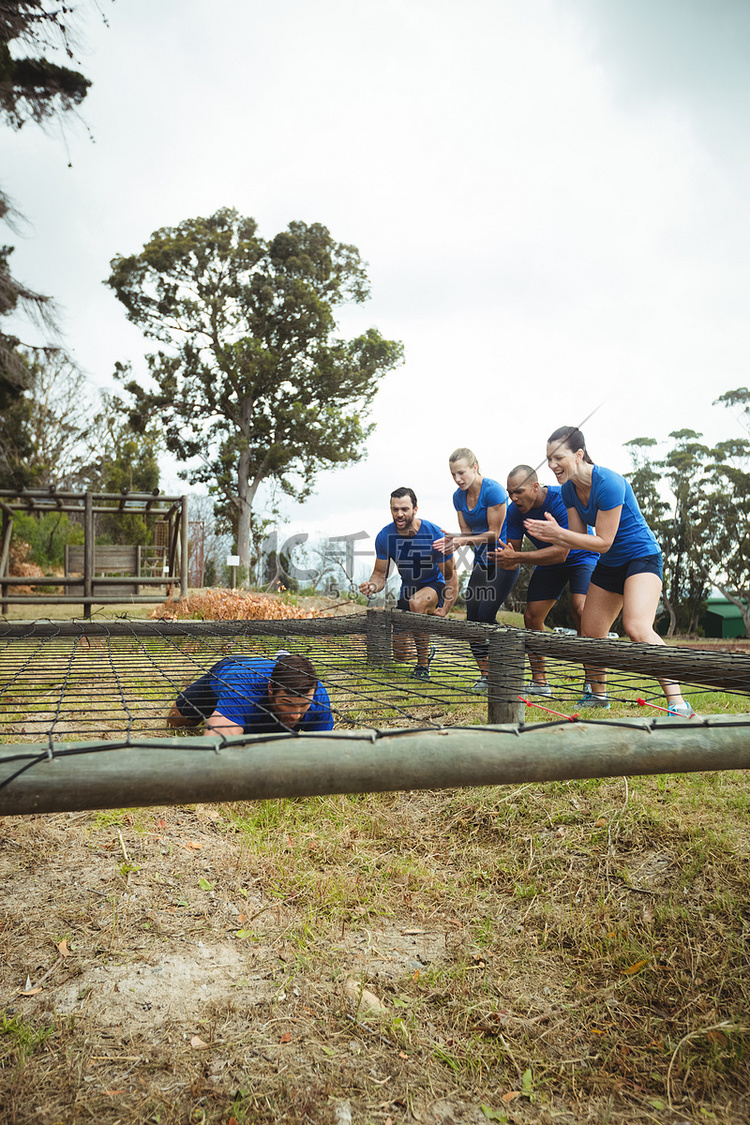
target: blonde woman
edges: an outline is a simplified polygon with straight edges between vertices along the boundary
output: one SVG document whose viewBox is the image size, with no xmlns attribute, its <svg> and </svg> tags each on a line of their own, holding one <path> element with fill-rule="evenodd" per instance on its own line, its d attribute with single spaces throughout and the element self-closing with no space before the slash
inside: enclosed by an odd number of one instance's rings
<svg viewBox="0 0 750 1125">
<path fill-rule="evenodd" d="M 509 595 L 520 573 L 519 566 L 512 570 L 503 569 L 487 557 L 487 551 L 499 543 L 502 547 L 509 495 L 504 486 L 494 479 L 484 476 L 480 470 L 477 457 L 471 449 L 459 446 L 449 457 L 449 468 L 456 486 L 453 499 L 460 529 L 458 533 L 447 533 L 433 545 L 437 551 L 449 551 L 464 545 L 472 546 L 474 554 L 473 566 L 466 593 L 467 620 L 494 625 L 497 613 Z M 470 642 L 480 675 L 472 690 L 486 695 L 489 648 L 487 642 Z"/>
</svg>

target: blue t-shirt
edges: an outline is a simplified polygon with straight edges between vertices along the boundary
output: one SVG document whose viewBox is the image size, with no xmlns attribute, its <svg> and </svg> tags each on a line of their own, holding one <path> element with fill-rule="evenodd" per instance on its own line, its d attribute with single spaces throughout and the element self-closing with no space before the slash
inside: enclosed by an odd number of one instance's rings
<svg viewBox="0 0 750 1125">
<path fill-rule="evenodd" d="M 376 558 L 380 560 L 393 559 L 401 577 L 403 585 L 407 587 L 422 586 L 428 584 L 444 584 L 444 578 L 437 565 L 453 555 L 434 551 L 433 542 L 443 537 L 443 532 L 441 528 L 428 520 L 422 519 L 418 530 L 414 536 L 405 536 L 400 533 L 393 522 L 385 527 L 378 533 L 375 543 Z"/>
<path fill-rule="evenodd" d="M 526 519 L 544 520 L 546 511 L 550 513 L 561 527 L 569 528 L 567 510 L 562 498 L 560 486 L 548 486 L 543 503 L 523 515 L 512 501 L 508 507 L 507 526 L 507 535 L 509 541 L 523 541 L 524 534 L 539 550 L 550 546 L 550 544 L 529 534 L 524 525 Z M 537 564 L 543 567 L 553 565 L 562 565 L 569 567 L 580 565 L 595 565 L 600 557 L 598 553 L 581 549 L 570 549 L 564 564 Z"/>
<path fill-rule="evenodd" d="M 469 510 L 466 491 L 457 488 L 453 495 L 453 502 L 455 510 L 462 514 L 473 535 L 489 532 L 487 509 L 491 507 L 508 503 L 508 494 L 504 486 L 491 478 L 483 477 L 476 506 Z M 487 566 L 487 544 L 473 545 L 475 565 Z M 503 525 L 500 537 L 503 542 L 507 542 L 507 517 Z"/>
<path fill-rule="evenodd" d="M 585 523 L 595 527 L 597 515 L 601 511 L 607 511 L 623 505 L 618 528 L 613 543 L 608 551 L 599 555 L 603 565 L 618 566 L 636 559 L 660 553 L 660 548 L 642 514 L 630 484 L 620 474 L 594 464 L 592 471 L 591 492 L 588 505 L 584 506 L 580 500 L 571 481 L 565 481 L 561 488 L 562 499 L 567 508 L 574 508 Z"/>
<path fill-rule="evenodd" d="M 276 661 L 272 659 L 259 658 L 246 660 L 229 659 L 210 670 L 211 688 L 217 695 L 216 710 L 231 722 L 243 727 L 245 733 L 283 732 L 288 730 L 270 710 L 268 691 L 269 680 Z M 299 731 L 327 731 L 333 729 L 333 720 L 328 693 L 319 681 L 311 705 L 302 719 L 293 729 Z"/>
</svg>

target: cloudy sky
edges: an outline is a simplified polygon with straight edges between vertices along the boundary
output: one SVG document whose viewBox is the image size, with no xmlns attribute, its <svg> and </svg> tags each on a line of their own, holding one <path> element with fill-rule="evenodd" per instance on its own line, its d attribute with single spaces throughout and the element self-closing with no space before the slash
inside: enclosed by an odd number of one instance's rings
<svg viewBox="0 0 750 1125">
<path fill-rule="evenodd" d="M 79 125 L 0 131 L 2 184 L 28 219 L 12 260 L 17 277 L 59 300 L 66 343 L 95 385 L 107 387 L 117 359 L 144 371 L 145 342 L 104 284 L 112 256 L 137 252 L 154 230 L 228 205 L 255 217 L 267 238 L 295 219 L 324 222 L 337 240 L 356 244 L 369 267 L 373 299 L 340 318 L 346 334 L 374 326 L 405 345 L 406 363 L 384 381 L 372 415 L 378 426 L 361 465 L 319 477 L 317 495 L 303 507 L 288 506 L 289 527 L 331 534 L 377 529 L 387 521 L 387 493 L 401 483 L 416 488 L 422 516 L 454 527 L 447 454 L 458 444 L 474 447 L 485 474 L 503 480 L 512 464 L 543 461 L 546 435 L 561 424 L 582 424 L 595 461 L 626 472 L 630 464 L 624 441 L 690 427 L 713 439 L 741 432 L 739 421 L 712 401 L 723 391 L 748 384 L 750 260 L 750 4 L 743 0 L 432 0 L 115 0 L 99 0 L 107 27 L 92 4 L 81 27 L 79 62 L 93 82 Z M 183 491 L 172 465 L 163 485 Z"/>
</svg>

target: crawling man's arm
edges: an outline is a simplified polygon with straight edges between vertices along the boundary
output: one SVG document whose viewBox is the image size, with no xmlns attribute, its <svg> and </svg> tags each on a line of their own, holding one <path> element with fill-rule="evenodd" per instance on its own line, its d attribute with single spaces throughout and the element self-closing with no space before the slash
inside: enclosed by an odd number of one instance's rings
<svg viewBox="0 0 750 1125">
<path fill-rule="evenodd" d="M 225 736 L 240 735 L 244 733 L 244 728 L 228 719 L 218 711 L 214 711 L 206 721 L 206 733 L 217 733 Z"/>
</svg>

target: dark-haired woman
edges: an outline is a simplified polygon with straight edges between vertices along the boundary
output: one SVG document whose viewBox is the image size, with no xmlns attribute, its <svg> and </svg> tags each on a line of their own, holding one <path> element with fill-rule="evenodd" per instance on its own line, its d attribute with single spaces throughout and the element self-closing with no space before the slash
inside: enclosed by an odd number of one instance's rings
<svg viewBox="0 0 750 1125">
<path fill-rule="evenodd" d="M 449 469 L 457 487 L 452 498 L 460 529 L 459 534 L 449 533 L 432 545 L 438 551 L 448 551 L 463 545 L 471 545 L 474 553 L 474 562 L 465 597 L 467 620 L 493 625 L 500 608 L 509 595 L 520 573 L 520 567 L 511 570 L 503 569 L 487 557 L 488 547 L 494 548 L 498 542 L 503 546 L 502 536 L 507 514 L 508 493 L 503 485 L 481 473 L 476 456 L 471 449 L 460 447 L 449 456 Z M 478 694 L 486 694 L 488 690 L 487 679 L 490 646 L 485 642 L 469 642 L 481 676 L 471 689 Z"/>
<path fill-rule="evenodd" d="M 530 534 L 550 543 L 597 552 L 601 557 L 593 572 L 583 612 L 581 635 L 594 638 L 606 637 L 620 609 L 626 634 L 635 642 L 664 645 L 664 640 L 654 631 L 653 624 L 662 587 L 662 558 L 660 549 L 641 512 L 630 485 L 620 474 L 593 463 L 587 451 L 583 434 L 576 427 L 562 427 L 551 434 L 547 444 L 547 463 L 561 486 L 561 495 L 568 511 L 569 529 L 562 528 L 548 513 L 545 520 L 530 520 L 524 523 Z M 580 706 L 609 708 L 609 701 L 606 689 L 606 669 L 587 669 L 587 680 Z M 678 683 L 660 679 L 670 713 L 688 718 L 694 715 L 692 707 L 682 697 Z M 594 535 L 587 534 L 587 525 L 594 528 Z"/>
</svg>

